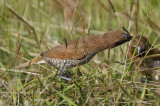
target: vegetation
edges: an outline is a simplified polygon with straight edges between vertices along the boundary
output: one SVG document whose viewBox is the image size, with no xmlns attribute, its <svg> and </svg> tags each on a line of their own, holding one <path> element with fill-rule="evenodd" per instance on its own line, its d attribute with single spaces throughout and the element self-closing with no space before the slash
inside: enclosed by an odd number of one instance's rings
<svg viewBox="0 0 160 106">
<path fill-rule="evenodd" d="M 0 105 L 139 105 L 160 105 L 160 82 L 156 81 L 142 83 L 141 80 L 142 75 L 133 67 L 127 68 L 133 64 L 127 61 L 127 52 L 129 43 L 126 43 L 120 46 L 110 50 L 106 50 L 96 55 L 88 64 L 70 69 L 74 80 L 68 82 L 58 78 L 56 69 L 48 65 L 33 65 L 23 69 L 15 70 L 14 67 L 34 58 L 34 57 L 50 48 L 59 44 L 64 43 L 64 39 L 70 41 L 83 36 L 97 34 L 102 34 L 107 31 L 117 29 L 121 30 L 123 25 L 131 34 L 134 37 L 138 35 L 143 35 L 149 39 L 150 43 L 159 48 L 160 36 L 160 16 L 159 12 L 160 8 L 160 0 L 1 0 L 0 3 Z"/>
</svg>

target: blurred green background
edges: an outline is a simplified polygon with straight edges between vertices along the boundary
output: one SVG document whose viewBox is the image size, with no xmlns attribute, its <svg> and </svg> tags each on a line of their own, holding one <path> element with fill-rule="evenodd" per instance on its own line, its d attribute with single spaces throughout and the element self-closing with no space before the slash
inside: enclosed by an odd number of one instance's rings
<svg viewBox="0 0 160 106">
<path fill-rule="evenodd" d="M 150 43 L 159 48 L 160 36 L 159 38 L 160 28 L 160 16 L 159 12 L 160 8 L 160 0 L 1 0 L 0 3 L 0 104 L 3 105 L 75 105 L 145 105 L 149 104 L 152 105 L 160 105 L 160 92 L 160 82 L 153 82 L 153 84 L 149 85 L 140 82 L 141 74 L 132 68 L 124 77 L 127 69 L 127 65 L 124 65 L 114 62 L 117 61 L 124 63 L 126 62 L 126 57 L 129 43 L 124 44 L 109 51 L 105 50 L 94 57 L 88 64 L 78 67 L 70 69 L 70 70 L 76 82 L 66 82 L 56 77 L 57 69 L 53 68 L 48 65 L 39 66 L 39 65 L 30 66 L 24 69 L 14 70 L 15 66 L 32 59 L 36 56 L 54 46 L 64 43 L 64 39 L 70 41 L 88 35 L 97 35 L 105 33 L 106 31 L 118 29 L 122 31 L 122 26 L 124 26 L 131 34 L 134 37 L 138 35 L 143 35 L 149 39 Z M 132 69 L 132 76 L 130 73 Z"/>
</svg>

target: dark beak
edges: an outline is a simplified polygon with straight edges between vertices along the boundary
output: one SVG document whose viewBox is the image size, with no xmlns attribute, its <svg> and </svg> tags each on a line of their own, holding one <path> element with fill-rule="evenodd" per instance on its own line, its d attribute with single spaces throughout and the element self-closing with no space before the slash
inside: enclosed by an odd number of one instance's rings
<svg viewBox="0 0 160 106">
<path fill-rule="evenodd" d="M 126 41 L 130 41 L 133 37 L 128 33 L 125 33 L 124 35 L 126 39 Z"/>
</svg>

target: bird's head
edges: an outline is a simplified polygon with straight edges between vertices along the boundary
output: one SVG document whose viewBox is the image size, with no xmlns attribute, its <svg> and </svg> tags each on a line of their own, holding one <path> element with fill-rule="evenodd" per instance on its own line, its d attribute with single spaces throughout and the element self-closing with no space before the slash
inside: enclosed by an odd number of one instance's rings
<svg viewBox="0 0 160 106">
<path fill-rule="evenodd" d="M 146 55 L 147 51 L 147 49 L 148 51 L 150 47 L 151 47 L 147 39 L 148 38 L 146 38 L 142 36 L 143 37 L 138 36 L 132 41 L 131 45 L 131 49 L 132 53 L 133 53 L 137 46 L 137 50 L 135 55 L 139 57 L 144 57 Z"/>
</svg>

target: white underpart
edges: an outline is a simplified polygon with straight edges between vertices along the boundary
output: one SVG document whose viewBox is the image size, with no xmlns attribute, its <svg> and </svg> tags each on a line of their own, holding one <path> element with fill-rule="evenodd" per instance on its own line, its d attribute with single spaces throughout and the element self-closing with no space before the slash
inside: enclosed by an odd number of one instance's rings
<svg viewBox="0 0 160 106">
<path fill-rule="evenodd" d="M 48 63 L 44 60 L 42 60 L 36 63 L 37 64 L 43 64 Z"/>
</svg>

